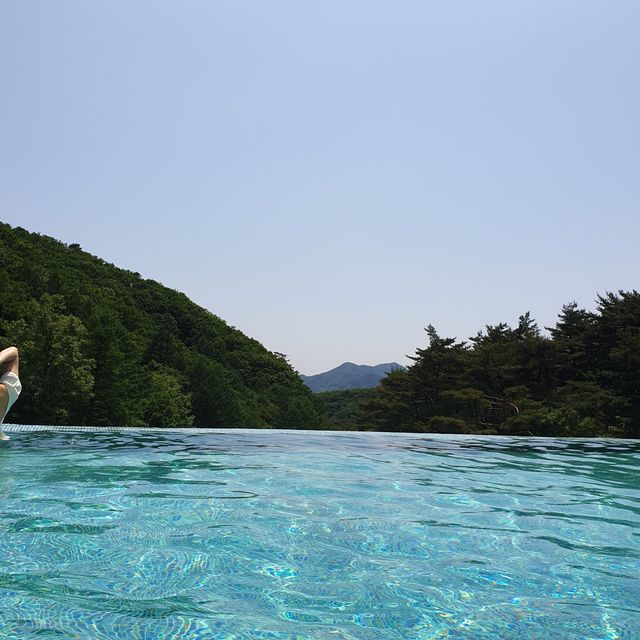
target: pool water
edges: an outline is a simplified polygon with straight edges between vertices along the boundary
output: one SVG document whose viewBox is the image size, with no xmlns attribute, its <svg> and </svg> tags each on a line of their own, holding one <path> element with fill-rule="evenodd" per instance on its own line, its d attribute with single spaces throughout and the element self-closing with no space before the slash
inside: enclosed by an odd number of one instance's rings
<svg viewBox="0 0 640 640">
<path fill-rule="evenodd" d="M 529 439 L 437 435 L 220 430 L 62 430 L 7 427 L 13 441 L 0 448 L 0 638 L 7 639 L 339 639 L 640 639 L 640 444 L 628 441 Z"/>
</svg>

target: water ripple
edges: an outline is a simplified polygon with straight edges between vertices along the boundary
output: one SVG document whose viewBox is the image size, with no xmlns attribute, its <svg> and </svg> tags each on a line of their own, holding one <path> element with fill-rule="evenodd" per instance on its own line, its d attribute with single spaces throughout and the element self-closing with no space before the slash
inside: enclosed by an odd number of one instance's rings
<svg viewBox="0 0 640 640">
<path fill-rule="evenodd" d="M 257 638 L 373 640 L 384 639 L 640 639 L 640 444 L 632 441 L 530 439 L 354 433 L 213 431 L 59 430 L 43 428 L 36 431 L 9 427 L 16 435 L 0 452 L 0 624 L 2 639 L 87 638 L 102 640 Z"/>
</svg>

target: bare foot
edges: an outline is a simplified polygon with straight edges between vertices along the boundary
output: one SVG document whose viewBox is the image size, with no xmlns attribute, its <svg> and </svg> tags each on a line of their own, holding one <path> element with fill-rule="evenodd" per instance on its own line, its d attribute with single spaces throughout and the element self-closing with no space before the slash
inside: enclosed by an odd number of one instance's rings
<svg viewBox="0 0 640 640">
<path fill-rule="evenodd" d="M 4 433 L 5 432 L 0 431 L 0 441 L 9 441 L 10 439 L 10 437 Z"/>
</svg>

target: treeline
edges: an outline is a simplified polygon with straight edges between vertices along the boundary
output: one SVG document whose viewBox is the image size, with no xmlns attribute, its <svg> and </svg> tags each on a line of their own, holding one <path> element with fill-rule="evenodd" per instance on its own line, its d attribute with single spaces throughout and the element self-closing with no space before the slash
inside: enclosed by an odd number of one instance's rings
<svg viewBox="0 0 640 640">
<path fill-rule="evenodd" d="M 441 337 L 432 326 L 427 327 L 428 346 L 417 349 L 411 367 L 389 373 L 375 390 L 352 390 L 313 395 L 281 354 L 273 353 L 178 292 L 107 263 L 72 245 L 0 223 L 0 348 L 13 343 L 20 348 L 23 394 L 8 418 L 20 423 L 152 426 L 215 426 L 301 428 L 344 428 L 366 430 L 569 436 L 640 437 L 640 295 L 637 291 L 612 293 L 598 297 L 594 313 L 572 304 L 563 307 L 555 326 L 543 333 L 527 312 L 514 327 L 504 324 L 489 326 L 468 341 Z"/>
<path fill-rule="evenodd" d="M 23 393 L 8 417 L 13 423 L 48 424 L 156 426 L 212 426 L 318 428 L 325 424 L 320 403 L 300 380 L 283 355 L 272 353 L 216 316 L 191 302 L 186 296 L 132 272 L 116 268 L 72 245 L 0 223 L 0 346 L 15 344 L 20 350 Z"/>
<path fill-rule="evenodd" d="M 433 326 L 427 327 L 428 347 L 417 349 L 410 368 L 391 372 L 383 379 L 373 398 L 361 402 L 352 423 L 351 428 L 390 431 L 409 431 L 557 436 L 589 436 L 640 437 L 640 294 L 635 290 L 598 296 L 596 312 L 585 311 L 574 303 L 564 306 L 554 327 L 544 334 L 527 312 L 514 328 L 504 323 L 487 327 L 468 341 L 441 337 Z"/>
<path fill-rule="evenodd" d="M 328 429 L 357 429 L 355 422 L 359 414 L 359 409 L 363 402 L 374 397 L 376 393 L 376 388 L 354 388 L 350 389 L 317 392 L 316 397 L 321 403 L 322 408 L 327 419 Z"/>
</svg>

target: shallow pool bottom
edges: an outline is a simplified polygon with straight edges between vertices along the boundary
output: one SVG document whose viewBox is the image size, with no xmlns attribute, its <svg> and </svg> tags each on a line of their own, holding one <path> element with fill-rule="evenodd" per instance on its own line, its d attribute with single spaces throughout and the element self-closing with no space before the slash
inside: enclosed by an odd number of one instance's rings
<svg viewBox="0 0 640 640">
<path fill-rule="evenodd" d="M 535 439 L 302 431 L 88 429 L 8 426 L 12 441 L 0 447 L 0 626 L 3 638 L 157 639 L 162 638 L 285 638 L 289 639 L 476 638 L 640 638 L 640 444 L 628 441 Z"/>
</svg>

